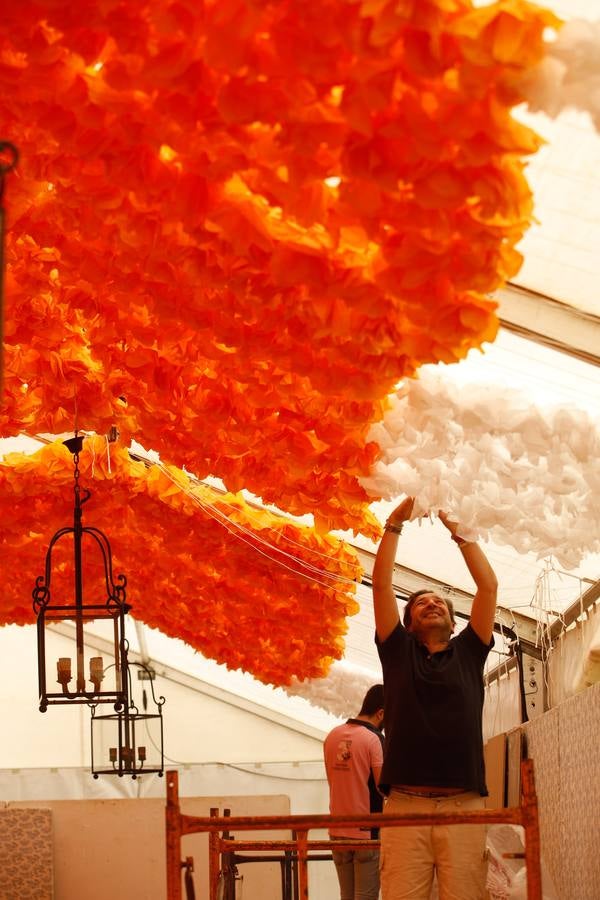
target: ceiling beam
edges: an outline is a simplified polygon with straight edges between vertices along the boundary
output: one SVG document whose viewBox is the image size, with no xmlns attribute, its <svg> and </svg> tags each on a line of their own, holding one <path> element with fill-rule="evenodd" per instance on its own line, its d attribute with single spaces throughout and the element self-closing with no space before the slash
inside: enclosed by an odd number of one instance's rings
<svg viewBox="0 0 600 900">
<path fill-rule="evenodd" d="M 494 294 L 494 299 L 499 302 L 498 315 L 502 327 L 525 338 L 547 346 L 590 364 L 600 366 L 600 318 L 550 297 L 512 284 L 508 285 Z"/>
<path fill-rule="evenodd" d="M 600 600 L 600 580 L 598 580 L 587 589 L 550 627 L 549 632 L 550 641 L 555 642 L 561 632 L 565 630 Z"/>
</svg>

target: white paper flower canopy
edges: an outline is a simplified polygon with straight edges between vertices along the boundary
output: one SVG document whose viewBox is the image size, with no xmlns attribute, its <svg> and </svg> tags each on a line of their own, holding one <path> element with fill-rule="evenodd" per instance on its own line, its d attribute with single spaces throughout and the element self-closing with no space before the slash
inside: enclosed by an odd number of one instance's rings
<svg viewBox="0 0 600 900">
<path fill-rule="evenodd" d="M 389 500 L 400 494 L 417 495 L 414 517 L 439 509 L 450 510 L 466 537 L 483 538 L 510 545 L 521 553 L 536 552 L 541 557 L 553 555 L 564 568 L 574 568 L 586 553 L 600 551 L 600 465 L 600 421 L 595 421 L 584 411 L 560 408 L 540 411 L 519 391 L 480 384 L 460 387 L 452 381 L 451 370 L 445 370 L 443 380 L 437 372 L 428 372 L 399 391 L 383 421 L 372 427 L 368 438 L 377 442 L 385 454 L 362 484 L 371 493 Z"/>
<path fill-rule="evenodd" d="M 466 536 L 493 540 L 522 552 L 536 552 L 540 558 L 553 555 L 564 568 L 574 568 L 585 554 L 600 550 L 600 422 L 581 410 L 560 408 L 539 410 L 523 392 L 482 383 L 459 387 L 449 366 L 442 377 L 436 372 L 422 370 L 419 379 L 405 383 L 395 395 L 383 420 L 371 428 L 367 439 L 376 441 L 384 453 L 362 484 L 371 495 L 390 500 L 401 495 L 417 495 L 413 518 L 443 509 L 451 511 Z M 565 24 L 540 65 L 528 75 L 526 87 L 529 110 L 554 117 L 568 107 L 588 112 L 600 132 L 600 22 L 573 20 Z M 286 690 L 338 716 L 356 715 L 365 692 L 373 682 L 373 675 L 343 661 L 334 664 L 326 678 L 302 682 L 296 680 Z"/>
</svg>

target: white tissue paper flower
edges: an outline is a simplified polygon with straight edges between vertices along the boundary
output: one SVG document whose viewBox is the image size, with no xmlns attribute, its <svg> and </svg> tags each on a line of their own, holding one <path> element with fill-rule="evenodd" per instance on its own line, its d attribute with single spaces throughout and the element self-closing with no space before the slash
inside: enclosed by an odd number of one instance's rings
<svg viewBox="0 0 600 900">
<path fill-rule="evenodd" d="M 593 120 L 596 130 L 600 130 L 600 22 L 574 19 L 562 25 L 554 42 L 547 43 L 546 55 L 540 63 L 524 76 L 521 87 L 525 94 L 531 112 L 541 111 L 554 118 L 565 108 L 572 108 L 588 112 Z"/>
<path fill-rule="evenodd" d="M 600 423 L 581 410 L 560 408 L 542 410 L 530 403 L 520 391 L 482 384 L 454 385 L 449 369 L 442 374 L 422 369 L 419 379 L 404 383 L 381 422 L 372 426 L 366 438 L 377 442 L 382 450 L 381 457 L 361 483 L 371 496 L 391 500 L 403 495 L 416 495 L 413 519 L 444 508 L 461 526 L 461 534 L 470 539 L 489 538 L 496 543 L 510 545 L 520 552 L 536 552 L 539 557 L 553 555 L 564 568 L 574 568 L 586 553 L 600 552 Z"/>
<path fill-rule="evenodd" d="M 302 697 L 315 706 L 319 707 L 341 718 L 355 717 L 359 712 L 364 696 L 369 688 L 377 682 L 377 678 L 370 672 L 342 661 L 336 661 L 332 665 L 328 673 L 324 678 L 316 679 L 309 679 L 302 681 L 294 678 L 291 684 L 283 688 L 289 695 Z"/>
</svg>

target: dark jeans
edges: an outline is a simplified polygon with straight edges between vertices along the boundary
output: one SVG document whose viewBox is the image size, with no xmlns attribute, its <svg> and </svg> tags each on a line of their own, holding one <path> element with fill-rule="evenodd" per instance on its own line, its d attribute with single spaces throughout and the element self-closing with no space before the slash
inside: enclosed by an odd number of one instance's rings
<svg viewBox="0 0 600 900">
<path fill-rule="evenodd" d="M 340 900 L 376 900 L 379 896 L 379 849 L 366 848 L 362 850 L 333 850 L 332 853 L 337 872 L 340 888 Z"/>
</svg>

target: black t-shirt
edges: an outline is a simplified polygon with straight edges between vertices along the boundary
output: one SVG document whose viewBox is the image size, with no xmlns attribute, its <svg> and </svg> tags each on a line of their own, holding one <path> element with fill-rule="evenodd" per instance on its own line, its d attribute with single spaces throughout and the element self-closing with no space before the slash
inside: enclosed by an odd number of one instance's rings
<svg viewBox="0 0 600 900">
<path fill-rule="evenodd" d="M 395 784 L 461 788 L 487 795 L 483 757 L 482 714 L 484 693 L 483 682 L 483 666 L 493 642 L 486 646 L 469 625 L 456 637 L 451 639 L 446 650 L 431 654 L 419 641 L 399 623 L 383 643 L 375 638 L 383 669 L 386 745 L 380 788 L 385 794 Z"/>
<path fill-rule="evenodd" d="M 372 772 L 370 771 L 367 785 L 368 785 L 370 801 L 370 813 L 380 813 L 383 809 L 383 797 L 379 791 Z M 382 732 L 370 723 L 360 719 L 351 718 L 347 720 L 348 724 L 361 725 L 376 734 L 384 748 L 384 740 Z M 374 827 L 371 831 L 371 839 L 379 839 L 379 829 Z"/>
</svg>

